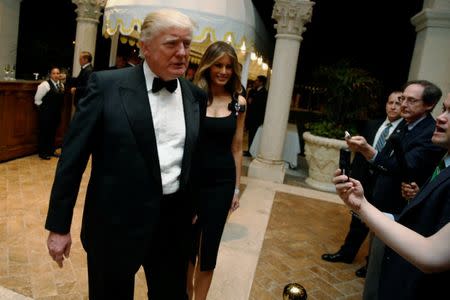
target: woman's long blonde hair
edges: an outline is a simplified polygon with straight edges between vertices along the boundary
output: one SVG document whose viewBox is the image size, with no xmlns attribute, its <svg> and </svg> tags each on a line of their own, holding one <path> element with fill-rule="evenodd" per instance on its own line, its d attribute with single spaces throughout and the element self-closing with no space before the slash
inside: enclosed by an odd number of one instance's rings
<svg viewBox="0 0 450 300">
<path fill-rule="evenodd" d="M 213 97 L 210 87 L 211 81 L 209 69 L 218 60 L 225 55 L 227 55 L 231 58 L 232 64 L 232 76 L 225 86 L 225 90 L 229 92 L 232 96 L 236 96 L 242 89 L 241 80 L 241 66 L 238 60 L 237 55 L 233 47 L 227 43 L 222 41 L 218 41 L 211 44 L 206 50 L 202 57 L 198 68 L 194 78 L 194 84 L 205 90 L 208 94 L 208 104 L 211 104 Z"/>
</svg>

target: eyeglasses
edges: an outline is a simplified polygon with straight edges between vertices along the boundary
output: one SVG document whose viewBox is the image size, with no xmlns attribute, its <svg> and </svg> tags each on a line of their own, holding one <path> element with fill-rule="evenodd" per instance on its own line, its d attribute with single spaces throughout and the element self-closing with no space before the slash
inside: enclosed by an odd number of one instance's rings
<svg viewBox="0 0 450 300">
<path fill-rule="evenodd" d="M 404 102 L 406 102 L 407 105 L 413 105 L 419 102 L 419 101 L 423 101 L 421 99 L 417 99 L 413 97 L 411 97 L 399 96 L 398 99 L 400 101 L 403 103 Z"/>
</svg>

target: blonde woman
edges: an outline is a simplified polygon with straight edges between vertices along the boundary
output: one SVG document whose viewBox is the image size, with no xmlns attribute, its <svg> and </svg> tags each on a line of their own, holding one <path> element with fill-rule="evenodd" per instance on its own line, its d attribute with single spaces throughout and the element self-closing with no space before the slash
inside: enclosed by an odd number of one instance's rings
<svg viewBox="0 0 450 300">
<path fill-rule="evenodd" d="M 242 147 L 246 100 L 238 94 L 241 92 L 240 73 L 240 66 L 234 48 L 228 44 L 220 41 L 212 44 L 208 47 L 202 58 L 193 82 L 208 93 L 208 102 L 206 116 L 201 137 L 199 166 L 200 166 L 197 216 L 194 226 L 194 244 L 188 274 L 188 287 L 189 299 L 201 300 L 206 299 L 215 268 L 220 241 L 228 214 L 239 207 L 239 188 L 242 159 Z"/>
</svg>

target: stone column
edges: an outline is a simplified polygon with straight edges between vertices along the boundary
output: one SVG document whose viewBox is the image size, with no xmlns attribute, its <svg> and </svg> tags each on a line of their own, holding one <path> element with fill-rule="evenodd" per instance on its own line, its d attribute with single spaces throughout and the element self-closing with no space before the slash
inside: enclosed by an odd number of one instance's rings
<svg viewBox="0 0 450 300">
<path fill-rule="evenodd" d="M 18 36 L 19 23 L 20 5 L 21 1 L 13 0 L 0 0 L 0 69 L 0 80 L 3 80 L 4 72 L 4 66 L 8 65 L 12 68 L 16 63 Z"/>
<path fill-rule="evenodd" d="M 75 46 L 73 65 L 73 76 L 78 76 L 80 70 L 79 57 L 80 52 L 85 51 L 89 51 L 95 59 L 95 50 L 97 34 L 97 29 L 99 22 L 99 18 L 102 14 L 101 10 L 106 5 L 106 0 L 72 0 L 72 2 L 78 6 L 76 10 L 77 14 L 77 22 Z"/>
<path fill-rule="evenodd" d="M 450 0 L 425 0 L 422 11 L 410 19 L 416 30 L 417 34 L 413 56 L 410 67 L 409 79 L 426 79 L 438 85 L 443 91 L 443 100 L 450 91 L 450 74 L 449 76 L 450 65 Z M 434 109 L 433 113 L 434 117 L 442 111 L 442 99 Z"/>
<path fill-rule="evenodd" d="M 248 77 L 249 73 L 250 61 L 250 51 L 247 51 L 245 54 L 244 58 L 244 62 L 242 66 L 241 77 L 241 83 L 246 89 L 247 85 Z"/>
<path fill-rule="evenodd" d="M 283 148 L 295 78 L 300 45 L 302 38 L 301 34 L 307 29 L 303 26 L 310 21 L 312 16 L 312 9 L 314 2 L 303 0 L 276 0 L 274 6 L 272 17 L 278 23 L 274 26 L 277 30 L 272 73 L 264 122 L 264 128 L 258 155 L 252 162 L 249 167 L 248 176 L 281 183 L 283 181 L 285 173 L 285 165 L 282 159 Z"/>
<path fill-rule="evenodd" d="M 120 33 L 118 29 L 117 31 L 114 35 L 110 37 L 111 41 L 110 55 L 109 60 L 109 67 L 115 66 L 116 62 L 118 46 L 118 44 Z"/>
</svg>

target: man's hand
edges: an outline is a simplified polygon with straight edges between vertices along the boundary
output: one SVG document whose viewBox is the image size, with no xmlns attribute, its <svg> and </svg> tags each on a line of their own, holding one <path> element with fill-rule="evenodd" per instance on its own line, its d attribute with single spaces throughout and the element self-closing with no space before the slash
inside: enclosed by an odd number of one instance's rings
<svg viewBox="0 0 450 300">
<path fill-rule="evenodd" d="M 368 160 L 372 159 L 376 153 L 376 151 L 371 145 L 367 143 L 366 139 L 362 136 L 355 136 L 346 140 L 346 142 L 350 150 L 354 152 L 359 152 Z"/>
<path fill-rule="evenodd" d="M 76 91 L 76 87 L 72 87 L 70 91 L 72 95 L 74 95 Z"/>
<path fill-rule="evenodd" d="M 352 178 L 350 178 L 346 175 L 341 175 L 341 171 L 339 168 L 335 173 L 335 177 L 333 178 L 333 182 L 335 185 L 337 193 L 339 196 L 345 203 L 349 208 L 356 212 L 358 212 L 362 204 L 367 201 L 364 196 L 364 191 L 362 186 L 360 182 Z"/>
<path fill-rule="evenodd" d="M 61 269 L 63 266 L 63 262 L 64 258 L 68 258 L 70 253 L 71 244 L 72 242 L 70 233 L 64 234 L 59 234 L 54 232 L 50 232 L 48 238 L 47 242 L 47 246 L 49 251 L 49 254 L 58 265 Z"/>
<path fill-rule="evenodd" d="M 402 197 L 409 201 L 414 198 L 419 191 L 419 189 L 418 185 L 414 182 L 408 183 L 402 182 L 401 185 L 401 189 Z"/>
</svg>

